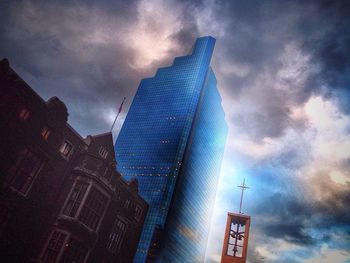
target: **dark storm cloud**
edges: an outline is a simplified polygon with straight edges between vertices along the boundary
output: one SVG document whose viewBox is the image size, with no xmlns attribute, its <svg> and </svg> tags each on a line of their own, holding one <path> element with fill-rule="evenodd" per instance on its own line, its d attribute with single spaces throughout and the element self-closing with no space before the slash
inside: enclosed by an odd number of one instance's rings
<svg viewBox="0 0 350 263">
<path fill-rule="evenodd" d="M 302 200 L 297 200 L 280 193 L 276 193 L 264 199 L 263 203 L 260 203 L 256 212 L 261 217 L 269 217 L 273 215 L 275 218 L 271 221 L 261 224 L 261 229 L 267 234 L 273 238 L 282 238 L 289 242 L 304 245 L 312 245 L 314 242 L 312 238 L 306 233 L 306 224 L 312 213 Z"/>
<path fill-rule="evenodd" d="M 341 105 L 343 110 L 348 113 L 348 103 L 350 96 L 350 77 L 349 57 L 350 51 L 350 29 L 349 1 L 217 1 L 214 10 L 214 18 L 220 21 L 225 33 L 219 39 L 218 43 L 216 64 L 219 65 L 226 61 L 230 64 L 244 65 L 249 69 L 246 75 L 226 74 L 221 81 L 227 93 L 237 104 L 246 91 L 251 89 L 250 102 L 254 103 L 261 100 L 260 86 L 268 84 L 270 88 L 268 96 L 271 96 L 269 100 L 259 108 L 252 111 L 248 114 L 236 113 L 231 115 L 232 122 L 237 124 L 243 132 L 248 132 L 253 139 L 260 140 L 265 137 L 278 137 L 284 134 L 285 129 L 289 128 L 291 122 L 286 120 L 291 107 L 302 104 L 309 99 L 311 95 L 319 94 L 325 97 L 333 99 Z M 297 84 L 292 78 L 290 90 L 294 90 L 293 94 L 279 88 L 276 72 L 282 67 L 280 58 L 288 44 L 295 44 L 304 55 L 310 57 L 310 61 L 304 71 L 309 71 L 304 82 Z M 264 72 L 270 73 L 269 78 L 270 83 L 260 83 L 259 77 Z M 251 107 L 246 102 L 245 107 Z"/>
<path fill-rule="evenodd" d="M 121 10 L 114 6 L 107 7 L 104 2 L 88 6 L 84 3 L 78 2 L 62 2 L 56 3 L 44 1 L 40 2 L 19 1 L 7 3 L 6 15 L 2 17 L 1 35 L 2 43 L 0 51 L 0 56 L 9 58 L 11 64 L 26 81 L 46 99 L 57 94 L 67 105 L 70 113 L 70 120 L 77 129 L 84 134 L 97 132 L 101 132 L 107 128 L 99 108 L 106 105 L 115 105 L 119 102 L 118 98 L 130 93 L 130 86 L 137 85 L 134 72 L 123 65 L 131 54 L 120 42 L 93 43 L 93 34 L 102 28 L 104 34 L 113 31 L 113 27 L 124 27 L 135 14 L 136 10 L 132 5 L 124 12 L 124 16 L 116 19 L 111 15 L 116 11 L 121 15 Z"/>
<path fill-rule="evenodd" d="M 348 102 L 350 99 L 350 91 L 349 87 L 350 83 L 350 63 L 349 59 L 350 49 L 350 1 L 322 1 L 317 7 L 317 13 L 319 14 L 319 18 L 314 21 L 319 26 L 319 30 L 326 29 L 323 35 L 319 36 L 313 36 L 316 34 L 310 34 L 314 25 L 310 23 L 306 23 L 299 29 L 306 35 L 310 35 L 306 38 L 305 45 L 305 49 L 309 50 L 313 55 L 315 62 L 320 64 L 321 70 L 319 74 L 314 80 L 317 83 L 314 85 L 324 84 L 327 86 L 326 95 L 331 97 L 338 101 L 344 112 L 348 114 L 350 113 L 350 108 Z"/>
<path fill-rule="evenodd" d="M 291 194 L 279 192 L 269 195 L 256 204 L 253 212 L 256 216 L 255 223 L 264 234 L 274 238 L 284 239 L 287 242 L 305 246 L 310 246 L 330 240 L 329 235 L 333 232 L 341 232 L 346 239 L 350 239 L 350 232 L 346 230 L 349 226 L 350 218 L 348 211 L 348 207 L 350 203 L 350 194 L 349 189 L 350 185 L 348 182 L 348 188 L 329 192 L 326 197 L 318 201 L 308 200 L 306 196 L 297 196 L 296 193 Z M 316 232 L 323 233 L 317 237 L 311 235 Z M 327 186 L 321 186 L 321 190 L 327 191 Z"/>
<path fill-rule="evenodd" d="M 0 57 L 8 57 L 13 68 L 42 96 L 46 99 L 52 96 L 58 96 L 66 103 L 70 114 L 69 120 L 76 129 L 84 135 L 106 131 L 111 122 L 107 117 L 116 111 L 123 97 L 127 97 L 126 107 L 130 104 L 139 82 L 142 77 L 154 75 L 154 70 L 165 62 L 169 63 L 169 58 L 174 56 L 175 50 L 170 50 L 167 57 L 155 61 L 141 71 L 130 66 L 130 62 L 140 56 L 131 47 L 128 39 L 139 19 L 138 1 L 116 1 L 112 3 L 108 1 L 61 1 L 57 2 L 43 1 L 10 1 L 1 3 L 2 11 L 0 33 L 1 42 L 0 51 Z M 196 27 L 194 23 L 189 21 L 178 31 L 172 34 L 171 39 L 187 52 L 196 34 Z M 154 27 L 152 31 L 158 31 L 157 25 L 150 22 L 148 27 Z M 179 17 L 185 21 L 189 14 L 185 12 Z"/>
</svg>

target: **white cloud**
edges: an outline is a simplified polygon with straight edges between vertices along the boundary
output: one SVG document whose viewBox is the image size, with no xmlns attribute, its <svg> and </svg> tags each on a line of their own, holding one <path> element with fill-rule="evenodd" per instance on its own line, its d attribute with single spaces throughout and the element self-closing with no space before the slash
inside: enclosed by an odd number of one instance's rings
<svg viewBox="0 0 350 263">
<path fill-rule="evenodd" d="M 247 76 L 250 71 L 250 69 L 248 65 L 247 64 L 243 64 L 236 62 L 232 62 L 228 63 L 227 61 L 221 61 L 223 62 L 218 65 L 219 67 L 219 69 L 223 75 L 224 76 L 234 75 L 241 78 Z"/>
<path fill-rule="evenodd" d="M 303 177 L 316 183 L 315 191 L 322 195 L 318 188 L 317 182 L 321 181 L 319 177 L 323 174 L 334 183 L 339 184 L 338 187 L 340 186 L 346 187 L 346 182 L 350 182 L 350 173 L 347 168 L 342 165 L 347 160 L 350 158 L 350 137 L 347 131 L 348 127 L 350 127 L 350 118 L 339 111 L 337 107 L 332 101 L 323 99 L 320 97 L 312 97 L 305 105 L 305 112 L 310 124 L 310 127 L 308 131 L 308 137 L 312 146 L 311 160 L 303 170 Z"/>
<path fill-rule="evenodd" d="M 183 7 L 180 5 L 176 5 L 171 1 L 157 0 L 153 1 L 141 0 L 138 6 L 138 17 L 136 18 L 136 24 L 130 27 L 129 32 L 127 37 L 127 41 L 132 49 L 136 52 L 134 59 L 129 62 L 130 66 L 139 69 L 145 68 L 153 62 L 165 58 L 170 50 L 176 48 L 176 44 L 171 37 L 173 35 L 181 30 L 183 25 L 180 17 L 183 11 Z"/>
</svg>

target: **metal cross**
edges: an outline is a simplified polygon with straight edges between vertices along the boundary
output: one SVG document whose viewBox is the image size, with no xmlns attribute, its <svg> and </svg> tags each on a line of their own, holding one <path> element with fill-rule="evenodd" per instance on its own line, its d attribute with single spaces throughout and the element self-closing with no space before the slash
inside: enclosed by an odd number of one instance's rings
<svg viewBox="0 0 350 263">
<path fill-rule="evenodd" d="M 243 180 L 243 184 L 237 187 L 241 188 L 241 195 L 240 204 L 239 213 L 242 214 L 242 206 L 243 198 L 244 190 L 249 189 L 249 187 L 245 185 L 245 179 Z"/>
</svg>

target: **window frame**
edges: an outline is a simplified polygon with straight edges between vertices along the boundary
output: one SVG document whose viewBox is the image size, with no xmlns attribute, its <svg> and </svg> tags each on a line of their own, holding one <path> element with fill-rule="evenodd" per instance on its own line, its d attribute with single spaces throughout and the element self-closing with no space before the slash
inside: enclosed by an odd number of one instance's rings
<svg viewBox="0 0 350 263">
<path fill-rule="evenodd" d="M 106 210 L 108 206 L 109 199 L 107 195 L 105 194 L 95 186 L 92 183 L 91 186 L 88 192 L 87 191 L 87 196 L 83 204 L 82 202 L 82 207 L 77 216 L 77 220 L 78 220 L 85 225 L 94 231 L 98 231 L 98 229 L 104 217 Z M 104 202 L 100 202 L 99 206 L 100 205 L 104 203 L 105 205 L 103 209 L 104 210 L 98 211 L 96 208 L 97 201 L 96 194 L 100 194 L 100 197 L 105 198 Z M 95 226 L 91 225 L 92 223 L 88 226 L 86 220 L 89 220 L 88 217 L 90 216 L 90 222 L 91 220 L 91 215 L 92 215 L 98 218 L 97 224 Z M 93 202 L 94 201 L 96 202 L 94 203 L 87 204 L 88 202 L 89 197 L 93 194 L 93 191 L 95 191 L 95 196 L 91 197 Z M 83 216 L 85 217 L 83 220 Z M 98 213 L 101 212 L 100 214 Z"/>
<path fill-rule="evenodd" d="M 59 151 L 62 157 L 63 157 L 68 160 L 73 153 L 74 146 L 69 140 L 65 139 L 64 139 L 60 147 Z M 66 145 L 64 144 L 70 145 L 71 148 L 70 148 L 69 152 L 65 155 L 62 151 L 63 147 Z"/>
<path fill-rule="evenodd" d="M 85 180 L 81 177 L 77 177 L 69 192 L 65 201 L 62 207 L 60 214 L 66 217 L 74 218 L 88 228 L 93 231 L 98 232 L 100 226 L 106 213 L 108 207 L 110 202 L 111 198 L 108 194 L 97 185 L 90 181 Z M 81 222 L 80 216 L 91 191 L 92 187 L 94 189 L 105 197 L 107 201 L 105 202 L 106 204 L 100 217 L 95 229 L 92 228 L 86 224 L 82 221 Z M 78 182 L 81 182 L 87 184 L 87 186 L 84 194 L 81 200 L 78 208 L 73 216 L 70 215 L 65 213 L 66 208 L 68 203 L 75 188 Z"/>
<path fill-rule="evenodd" d="M 46 126 L 43 126 L 43 127 L 40 134 L 43 140 L 44 139 L 46 141 L 48 141 L 49 138 L 52 133 L 52 129 L 48 126 L 44 125 Z"/>
<path fill-rule="evenodd" d="M 129 209 L 132 203 L 132 201 L 128 198 L 127 197 L 124 203 L 124 206 L 122 206 L 126 209 Z"/>
<path fill-rule="evenodd" d="M 37 154 L 37 153 L 28 147 L 23 149 L 19 151 L 17 155 L 17 159 L 15 162 L 15 164 L 10 167 L 9 173 L 10 175 L 7 180 L 9 186 L 12 190 L 25 197 L 28 195 L 37 177 L 40 173 L 45 164 L 45 163 Z M 30 182 L 28 187 L 23 191 L 22 192 L 23 187 L 25 184 L 20 188 L 22 189 L 18 189 L 13 185 L 15 180 L 19 175 L 21 170 L 23 170 L 23 164 L 26 160 L 26 159 L 29 153 L 30 154 L 35 158 L 37 159 L 38 164 L 36 164 L 32 171 L 29 173 L 32 174 L 34 169 L 35 171 L 33 175 L 26 176 L 26 180 L 30 179 L 31 177 Z M 23 172 L 20 173 L 23 174 Z"/>
<path fill-rule="evenodd" d="M 51 231 L 40 254 L 40 259 L 43 263 L 47 262 L 44 258 L 45 254 L 48 249 L 51 239 L 52 240 L 54 233 L 58 233 L 64 235 L 65 235 L 62 244 L 58 250 L 57 249 L 57 254 L 55 258 L 52 262 L 53 263 L 60 263 L 64 255 L 69 243 L 73 240 L 82 244 L 86 249 L 85 255 L 83 261 L 83 263 L 85 263 L 86 262 L 91 249 L 89 249 L 89 247 L 84 244 L 84 242 L 72 235 L 69 231 L 55 228 L 55 229 L 51 230 Z"/>
<path fill-rule="evenodd" d="M 115 219 L 111 230 L 109 233 L 106 245 L 107 250 L 113 254 L 118 254 L 120 251 L 123 244 L 124 243 L 126 234 L 129 227 L 129 222 L 125 219 L 122 217 L 118 215 Z M 117 230 L 116 227 L 118 222 L 119 223 L 120 222 L 124 225 L 124 229 L 121 230 L 123 231 L 119 237 L 117 235 L 121 232 L 119 226 Z M 117 237 L 120 240 L 116 241 Z M 111 241 L 112 236 L 113 234 L 113 238 Z"/>
<path fill-rule="evenodd" d="M 140 221 L 143 213 L 143 211 L 142 207 L 138 204 L 135 205 L 135 209 L 134 218 L 138 221 Z M 139 213 L 136 212 L 139 210 Z"/>
<path fill-rule="evenodd" d="M 87 197 L 87 193 L 89 190 L 91 184 L 83 180 L 76 179 L 72 186 L 66 199 L 63 206 L 60 214 L 61 214 L 68 217 L 75 218 L 79 215 L 83 203 Z M 80 182 L 87 185 L 87 186 L 84 193 L 82 198 L 79 202 L 79 205 L 73 216 L 70 215 L 75 203 L 77 198 L 75 198 L 74 202 L 71 208 L 70 209 L 69 214 L 66 214 L 65 211 L 73 193 L 74 189 L 75 189 L 77 184 L 80 183 Z M 81 191 L 80 189 L 79 192 Z"/>
<path fill-rule="evenodd" d="M 105 159 L 106 159 L 109 153 L 103 146 L 100 146 L 99 150 L 98 154 L 99 152 L 100 157 L 104 158 Z"/>
<path fill-rule="evenodd" d="M 29 116 L 30 116 L 31 112 L 28 107 L 24 106 L 23 106 L 20 110 L 18 114 L 19 119 L 22 121 L 24 121 L 28 120 Z"/>
<path fill-rule="evenodd" d="M 57 255 L 53 262 L 55 263 L 59 261 L 63 253 L 64 247 L 66 244 L 70 236 L 70 232 L 64 230 L 58 229 L 53 229 L 49 235 L 41 252 L 40 256 L 40 260 L 45 263 L 44 258 L 45 255 L 51 240 L 52 240 L 54 233 L 57 232 L 63 235 L 65 235 L 62 245 L 57 252 Z"/>
</svg>

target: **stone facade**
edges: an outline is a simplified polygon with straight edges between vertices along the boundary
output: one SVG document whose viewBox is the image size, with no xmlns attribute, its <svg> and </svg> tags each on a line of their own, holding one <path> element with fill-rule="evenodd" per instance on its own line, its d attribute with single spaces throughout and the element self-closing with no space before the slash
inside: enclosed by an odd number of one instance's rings
<svg viewBox="0 0 350 263">
<path fill-rule="evenodd" d="M 45 101 L 23 81 L 9 65 L 7 60 L 3 59 L 0 64 L 0 261 L 8 262 L 132 262 L 137 246 L 148 207 L 147 203 L 138 195 L 138 181 L 125 182 L 116 170 L 112 133 L 107 133 L 83 138 L 67 123 L 68 113 L 65 104 L 56 97 Z"/>
</svg>

